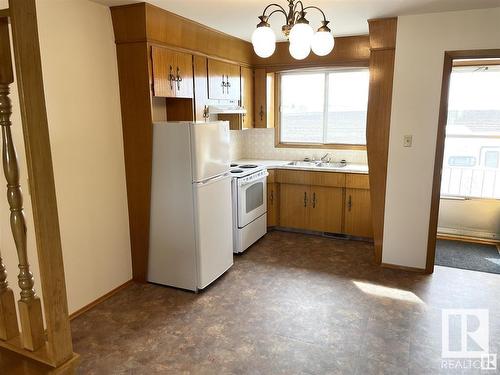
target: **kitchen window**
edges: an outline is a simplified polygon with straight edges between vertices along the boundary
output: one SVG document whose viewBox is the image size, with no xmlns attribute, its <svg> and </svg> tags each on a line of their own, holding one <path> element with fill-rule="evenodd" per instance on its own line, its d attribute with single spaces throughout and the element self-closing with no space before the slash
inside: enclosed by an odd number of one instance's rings
<svg viewBox="0 0 500 375">
<path fill-rule="evenodd" d="M 280 102 L 279 113 L 278 143 L 282 146 L 307 145 L 315 145 L 340 146 L 344 148 L 366 148 L 366 123 L 369 81 L 369 73 L 367 68 L 357 68 L 355 69 L 342 69 L 315 71 L 306 71 L 282 73 L 279 77 L 279 97 Z"/>
</svg>

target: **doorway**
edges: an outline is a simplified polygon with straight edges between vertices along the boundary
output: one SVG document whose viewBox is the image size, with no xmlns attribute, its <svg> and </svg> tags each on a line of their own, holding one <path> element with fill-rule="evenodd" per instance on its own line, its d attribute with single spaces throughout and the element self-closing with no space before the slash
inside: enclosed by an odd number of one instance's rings
<svg viewBox="0 0 500 375">
<path fill-rule="evenodd" d="M 487 50 L 485 51 L 460 51 L 446 52 L 445 56 L 436 153 L 430 221 L 426 271 L 433 272 L 434 264 L 487 272 L 500 273 L 500 255 L 497 249 L 500 230 L 500 50 Z"/>
</svg>

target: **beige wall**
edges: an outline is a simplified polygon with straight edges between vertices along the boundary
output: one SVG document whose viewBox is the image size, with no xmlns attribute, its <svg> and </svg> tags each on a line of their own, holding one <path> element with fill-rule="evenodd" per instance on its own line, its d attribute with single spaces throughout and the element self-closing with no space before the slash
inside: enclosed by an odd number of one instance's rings
<svg viewBox="0 0 500 375">
<path fill-rule="evenodd" d="M 424 268 L 426 259 L 429 218 L 441 84 L 444 55 L 444 51 L 451 50 L 485 49 L 500 48 L 500 8 L 492 9 L 440 13 L 398 17 L 398 23 L 389 152 L 383 247 L 383 262 L 411 267 Z M 403 148 L 403 135 L 413 134 L 413 148 Z"/>
<path fill-rule="evenodd" d="M 440 203 L 438 226 L 438 232 L 445 234 L 454 234 L 492 239 L 500 239 L 500 200 L 469 199 L 463 200 L 441 198 Z"/>
<path fill-rule="evenodd" d="M 131 265 L 128 220 L 116 55 L 110 13 L 107 7 L 84 0 L 37 0 L 37 6 L 43 71 L 59 213 L 69 306 L 69 311 L 73 312 L 127 281 L 131 279 Z M 17 112 L 14 117 L 15 138 L 22 165 L 22 179 L 28 223 L 29 251 L 37 279 L 36 290 L 40 292 L 29 197 L 27 191 L 24 151 L 22 147 L 19 117 Z M 5 198 L 0 198 L 1 212 L 1 248 L 8 266 L 10 285 L 17 285 L 15 249 L 11 238 Z M 13 97 L 17 100 L 17 91 L 14 87 Z"/>
</svg>

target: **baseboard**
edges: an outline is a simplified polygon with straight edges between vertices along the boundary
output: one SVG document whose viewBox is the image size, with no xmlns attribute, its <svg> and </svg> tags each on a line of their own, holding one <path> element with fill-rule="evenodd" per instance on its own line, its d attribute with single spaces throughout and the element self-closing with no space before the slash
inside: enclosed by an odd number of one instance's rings
<svg viewBox="0 0 500 375">
<path fill-rule="evenodd" d="M 437 235 L 437 239 L 449 240 L 465 242 L 483 244 L 499 245 L 500 241 L 498 240 L 486 238 L 482 238 L 462 235 L 445 233 L 438 233 Z"/>
<path fill-rule="evenodd" d="M 499 241 L 498 234 L 496 233 L 484 231 L 480 231 L 469 229 L 464 228 L 458 229 L 442 227 L 438 227 L 437 231 L 438 235 L 449 236 L 455 236 L 482 240 L 491 241 Z"/>
<path fill-rule="evenodd" d="M 88 304 L 76 311 L 71 314 L 70 313 L 69 319 L 72 320 L 76 318 L 86 312 L 90 310 L 99 304 L 108 299 L 120 291 L 124 289 L 134 282 L 132 279 L 119 286 L 102 296 L 92 302 Z"/>
<path fill-rule="evenodd" d="M 411 267 L 399 265 L 385 263 L 381 263 L 381 266 L 385 268 L 399 270 L 407 271 L 415 273 L 426 273 L 426 270 L 422 268 Z"/>
</svg>

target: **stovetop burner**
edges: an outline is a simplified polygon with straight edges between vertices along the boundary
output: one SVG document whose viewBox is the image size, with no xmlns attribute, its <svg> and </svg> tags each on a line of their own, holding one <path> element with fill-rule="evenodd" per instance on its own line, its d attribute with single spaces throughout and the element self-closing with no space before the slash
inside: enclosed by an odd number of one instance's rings
<svg viewBox="0 0 500 375">
<path fill-rule="evenodd" d="M 240 165 L 239 168 L 247 169 L 256 168 L 259 166 L 252 164 L 247 164 L 245 165 Z"/>
<path fill-rule="evenodd" d="M 233 168 L 238 166 L 238 164 L 230 164 L 230 167 Z"/>
<path fill-rule="evenodd" d="M 238 173 L 242 173 L 244 171 L 240 169 L 235 169 L 230 171 L 232 173 L 236 173 L 234 174 Z"/>
</svg>

